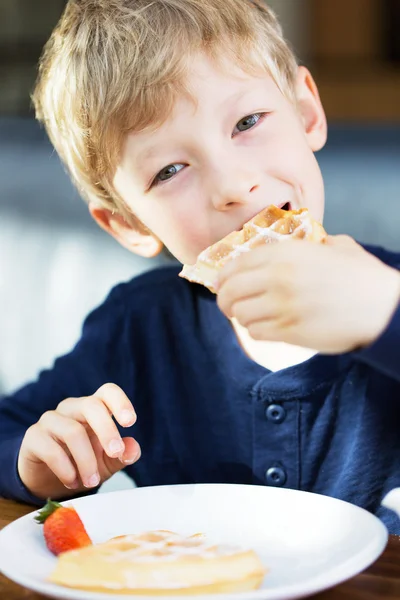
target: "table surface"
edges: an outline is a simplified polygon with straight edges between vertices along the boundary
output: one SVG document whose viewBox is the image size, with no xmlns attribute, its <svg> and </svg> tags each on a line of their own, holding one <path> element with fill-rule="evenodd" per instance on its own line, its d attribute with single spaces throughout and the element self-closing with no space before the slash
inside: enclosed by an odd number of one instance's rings
<svg viewBox="0 0 400 600">
<path fill-rule="evenodd" d="M 314 600 L 376 600 L 380 599 L 395 600 L 400 600 L 400 537 L 390 536 L 386 549 L 376 562 L 367 570 L 342 584 L 331 589 L 313 596 Z M 0 574 L 0 598 L 6 600 L 45 600 L 45 596 L 30 591 L 12 582 Z M 0 529 L 16 519 L 32 511 L 33 507 L 0 498 Z"/>
</svg>

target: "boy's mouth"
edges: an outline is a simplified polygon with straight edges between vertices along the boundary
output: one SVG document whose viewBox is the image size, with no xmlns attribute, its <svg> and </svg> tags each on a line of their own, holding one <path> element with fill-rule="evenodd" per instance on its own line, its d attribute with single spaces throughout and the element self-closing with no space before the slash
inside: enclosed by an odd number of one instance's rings
<svg viewBox="0 0 400 600">
<path fill-rule="evenodd" d="M 291 202 L 288 202 L 284 203 L 278 203 L 273 205 L 280 209 L 286 211 L 293 210 L 293 206 Z M 261 211 L 258 211 L 258 212 L 252 215 L 252 219 L 253 218 Z"/>
<path fill-rule="evenodd" d="M 291 202 L 287 202 L 285 203 L 278 203 L 273 205 L 277 207 L 277 208 L 286 211 L 294 210 L 294 208 Z M 235 231 L 237 232 L 242 230 L 245 224 L 258 215 L 258 214 L 263 211 L 258 211 L 250 217 L 248 217 L 244 223 L 236 229 L 235 228 L 232 232 L 228 232 L 225 236 Z M 213 242 L 215 244 L 223 238 L 220 238 Z"/>
</svg>

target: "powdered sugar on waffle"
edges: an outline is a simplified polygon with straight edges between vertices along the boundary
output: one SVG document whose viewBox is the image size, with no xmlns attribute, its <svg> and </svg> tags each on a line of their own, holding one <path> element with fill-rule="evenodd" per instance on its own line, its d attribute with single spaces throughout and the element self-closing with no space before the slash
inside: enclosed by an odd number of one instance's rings
<svg viewBox="0 0 400 600">
<path fill-rule="evenodd" d="M 305 237 L 312 233 L 312 221 L 307 209 L 302 209 L 299 211 L 291 211 L 290 214 L 273 206 L 275 210 L 267 209 L 245 224 L 241 231 L 234 232 L 219 242 L 201 252 L 196 263 L 201 263 L 213 265 L 220 262 L 224 263 L 264 243 L 271 243 L 277 241 L 282 241 L 298 237 Z M 262 221 L 265 213 L 267 215 L 266 224 L 257 224 Z M 191 268 L 186 266 L 187 270 Z"/>
<path fill-rule="evenodd" d="M 129 561 L 136 562 L 173 561 L 185 558 L 195 557 L 203 559 L 213 559 L 222 556 L 232 555 L 242 551 L 238 548 L 226 545 L 212 545 L 207 542 L 203 534 L 198 534 L 189 537 L 185 537 L 173 532 L 165 531 L 157 531 L 136 535 L 128 535 L 112 539 L 107 544 L 109 554 L 106 560 L 110 562 Z"/>
<path fill-rule="evenodd" d="M 289 234 L 278 232 L 276 229 L 278 222 L 276 222 L 267 229 L 253 224 L 254 231 L 254 235 L 246 242 L 240 245 L 235 245 L 229 255 L 229 258 L 235 258 L 241 254 L 249 251 L 253 248 L 264 243 L 270 243 L 289 240 L 293 237 L 298 237 L 299 232 L 304 232 L 306 235 L 312 231 L 312 225 L 310 217 L 303 217 L 303 219 L 297 218 L 298 224 L 294 231 Z"/>
</svg>

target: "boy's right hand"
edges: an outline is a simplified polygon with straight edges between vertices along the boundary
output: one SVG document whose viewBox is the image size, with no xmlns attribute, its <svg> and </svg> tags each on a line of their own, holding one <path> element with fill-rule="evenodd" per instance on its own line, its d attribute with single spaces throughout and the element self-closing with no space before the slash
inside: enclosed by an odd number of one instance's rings
<svg viewBox="0 0 400 600">
<path fill-rule="evenodd" d="M 69 398 L 61 402 L 55 410 L 45 412 L 39 420 L 27 430 L 21 445 L 18 460 L 18 470 L 21 480 L 31 493 L 40 498 L 73 496 L 80 491 L 98 486 L 127 465 L 132 464 L 140 458 L 140 446 L 131 436 L 122 439 L 112 417 L 123 427 L 129 427 L 136 422 L 136 414 L 130 401 L 122 390 L 114 384 L 104 384 L 92 396 L 79 398 Z"/>
</svg>

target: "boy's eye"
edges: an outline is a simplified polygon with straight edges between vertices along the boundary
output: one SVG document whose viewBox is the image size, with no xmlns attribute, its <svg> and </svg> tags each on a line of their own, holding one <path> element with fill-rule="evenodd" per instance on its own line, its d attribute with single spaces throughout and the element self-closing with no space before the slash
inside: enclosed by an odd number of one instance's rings
<svg viewBox="0 0 400 600">
<path fill-rule="evenodd" d="M 237 132 L 242 132 L 250 129 L 256 125 L 262 117 L 264 115 L 260 113 L 256 113 L 256 114 L 249 115 L 240 120 L 236 125 L 234 130 L 233 135 L 237 134 Z"/>
<path fill-rule="evenodd" d="M 155 177 L 153 181 L 153 185 L 157 185 L 159 183 L 169 180 L 185 167 L 185 165 L 179 163 L 175 163 L 167 166 L 162 169 Z"/>
</svg>

